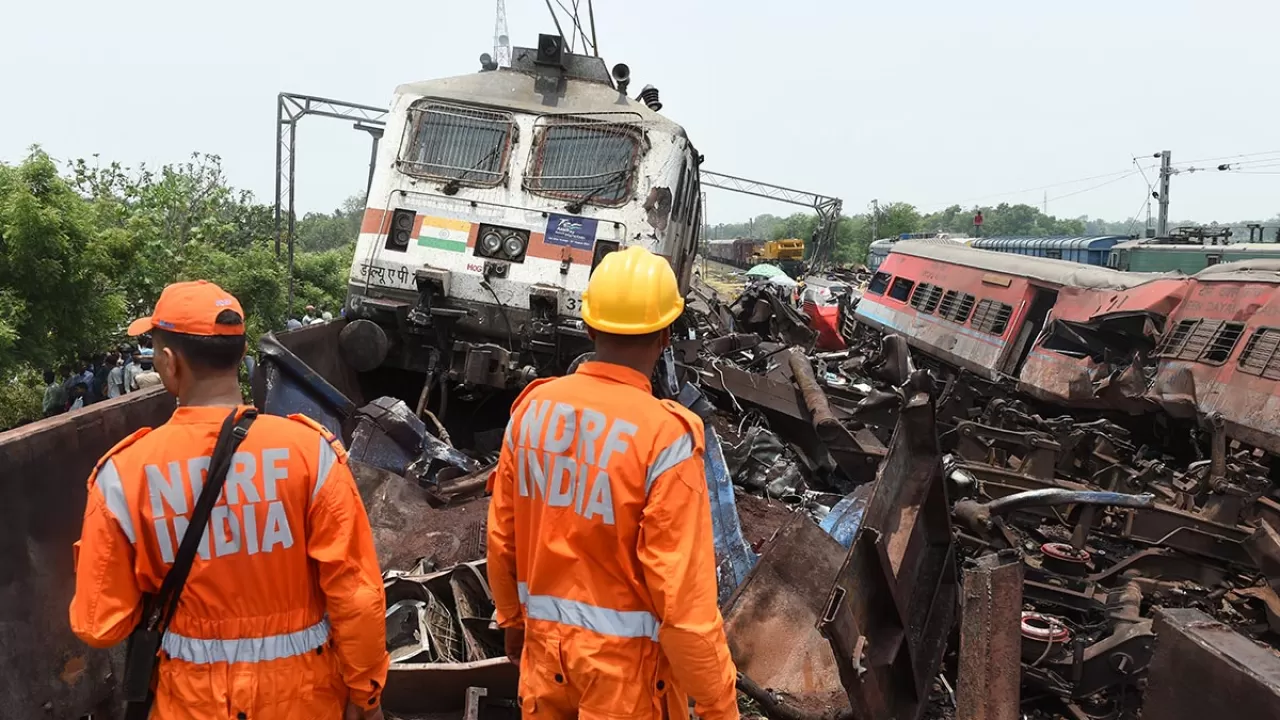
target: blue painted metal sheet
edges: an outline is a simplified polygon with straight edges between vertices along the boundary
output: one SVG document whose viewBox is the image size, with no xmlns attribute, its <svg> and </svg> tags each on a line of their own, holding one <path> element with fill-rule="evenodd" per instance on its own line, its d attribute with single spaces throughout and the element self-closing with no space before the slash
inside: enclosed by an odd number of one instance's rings
<svg viewBox="0 0 1280 720">
<path fill-rule="evenodd" d="M 868 484 L 856 489 L 837 503 L 823 519 L 820 525 L 821 529 L 831 536 L 845 548 L 851 547 L 853 541 L 862 522 L 867 503 L 871 493 L 872 485 Z"/>
<path fill-rule="evenodd" d="M 344 426 L 356 410 L 353 402 L 276 339 L 271 333 L 259 341 L 259 371 L 264 381 L 264 393 L 260 404 L 263 412 L 283 416 L 300 413 L 318 422 L 339 437 L 344 437 Z"/>
<path fill-rule="evenodd" d="M 743 536 L 732 483 L 718 435 L 709 422 L 704 425 L 705 451 L 705 472 L 711 506 L 713 533 L 717 568 L 718 602 L 723 605 L 747 576 L 758 560 L 758 556 L 746 542 Z"/>
<path fill-rule="evenodd" d="M 991 251 L 1037 257 L 1045 257 L 1098 266 L 1106 266 L 1111 248 L 1118 243 L 1129 240 L 1127 236 L 1113 236 L 1054 236 L 1040 237 L 1002 236 L 979 238 L 972 241 L 972 247 Z"/>
</svg>

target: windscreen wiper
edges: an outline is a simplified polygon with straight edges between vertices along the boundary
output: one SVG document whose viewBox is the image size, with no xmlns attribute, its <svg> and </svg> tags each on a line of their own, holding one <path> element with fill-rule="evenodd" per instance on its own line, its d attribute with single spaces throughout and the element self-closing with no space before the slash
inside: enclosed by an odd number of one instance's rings
<svg viewBox="0 0 1280 720">
<path fill-rule="evenodd" d="M 605 190 L 615 187 L 620 181 L 626 179 L 630 173 L 630 169 L 617 171 L 612 175 L 602 184 L 593 188 L 585 195 L 580 199 L 570 202 L 565 206 L 567 211 L 574 214 L 580 213 L 587 202 L 591 200 L 597 195 Z"/>
<path fill-rule="evenodd" d="M 504 147 L 502 143 L 496 145 L 482 158 L 476 163 L 464 171 L 456 177 L 450 180 L 443 186 L 442 191 L 444 194 L 452 196 L 458 192 L 461 186 L 461 182 L 471 173 L 493 160 L 498 151 Z"/>
</svg>

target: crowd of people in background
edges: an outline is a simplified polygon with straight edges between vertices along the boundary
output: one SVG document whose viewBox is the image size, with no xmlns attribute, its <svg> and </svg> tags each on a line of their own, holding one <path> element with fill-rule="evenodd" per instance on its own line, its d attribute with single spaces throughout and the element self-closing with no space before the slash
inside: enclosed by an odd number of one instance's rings
<svg viewBox="0 0 1280 720">
<path fill-rule="evenodd" d="M 322 324 L 329 321 L 333 320 L 333 315 L 330 311 L 317 312 L 317 308 L 313 305 L 307 305 L 305 308 L 305 313 L 301 320 L 294 318 L 290 318 L 286 324 L 286 330 L 294 330 L 305 326 Z"/>
<path fill-rule="evenodd" d="M 138 338 L 138 345 L 124 345 L 114 351 L 95 356 L 84 356 L 74 365 L 64 365 L 56 370 L 48 369 L 43 372 L 44 386 L 42 409 L 43 417 L 49 417 L 162 384 L 160 377 L 153 367 L 154 352 L 150 338 L 144 335 Z M 314 305 L 307 305 L 302 320 L 290 319 L 286 326 L 287 330 L 326 323 L 334 318 L 330 311 L 319 312 Z M 243 365 L 248 377 L 252 377 L 255 365 L 251 356 L 246 356 Z"/>
<path fill-rule="evenodd" d="M 74 365 L 64 365 L 57 370 L 47 369 L 44 373 L 45 386 L 42 405 L 43 416 L 48 417 L 158 385 L 162 382 L 153 365 L 153 350 L 149 338 L 143 337 L 136 346 L 127 344 L 114 351 L 96 356 L 86 356 Z"/>
</svg>

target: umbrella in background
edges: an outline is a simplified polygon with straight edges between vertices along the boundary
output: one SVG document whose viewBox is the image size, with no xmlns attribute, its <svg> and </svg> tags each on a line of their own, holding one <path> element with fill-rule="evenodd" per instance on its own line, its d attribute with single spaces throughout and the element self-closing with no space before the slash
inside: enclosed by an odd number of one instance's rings
<svg viewBox="0 0 1280 720">
<path fill-rule="evenodd" d="M 744 274 L 748 277 L 755 277 L 765 279 L 773 278 L 780 275 L 785 276 L 785 272 L 780 268 L 776 266 L 767 264 L 761 264 L 753 267 Z"/>
</svg>

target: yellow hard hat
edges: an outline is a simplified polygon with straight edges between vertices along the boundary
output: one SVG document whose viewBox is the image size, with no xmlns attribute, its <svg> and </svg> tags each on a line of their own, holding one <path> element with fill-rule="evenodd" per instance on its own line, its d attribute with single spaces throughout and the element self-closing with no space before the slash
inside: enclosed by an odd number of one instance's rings
<svg viewBox="0 0 1280 720">
<path fill-rule="evenodd" d="M 633 246 L 607 254 L 595 269 L 582 298 L 582 317 L 586 324 L 598 331 L 622 335 L 640 335 L 658 331 L 670 325 L 683 312 L 684 300 L 680 295 L 675 275 L 669 263 L 663 258 L 639 246 Z"/>
</svg>

